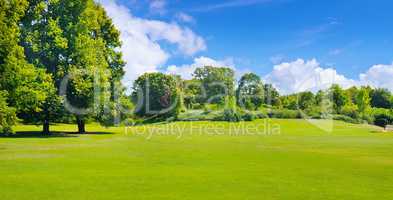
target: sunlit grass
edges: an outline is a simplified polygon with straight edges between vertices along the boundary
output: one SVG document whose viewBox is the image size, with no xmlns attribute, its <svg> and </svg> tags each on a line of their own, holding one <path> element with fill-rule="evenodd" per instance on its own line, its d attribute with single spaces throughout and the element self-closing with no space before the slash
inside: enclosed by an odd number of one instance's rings
<svg viewBox="0 0 393 200">
<path fill-rule="evenodd" d="M 95 124 L 88 125 L 87 130 L 91 133 L 84 135 L 62 134 L 76 132 L 76 125 L 56 125 L 51 128 L 55 133 L 51 136 L 39 136 L 40 127 L 23 125 L 14 128 L 25 133 L 9 138 L 0 138 L 0 199 L 8 200 L 29 199 L 150 199 L 333 199 L 393 199 L 393 133 L 383 133 L 377 128 L 366 125 L 357 125 L 338 122 L 319 121 L 312 124 L 303 120 L 258 120 L 241 124 L 221 122 L 179 122 L 167 124 L 130 127 L 103 128 Z M 318 123 L 326 127 L 333 125 L 332 132 L 325 132 Z M 236 130 L 242 130 L 249 127 L 245 133 L 236 135 Z"/>
</svg>

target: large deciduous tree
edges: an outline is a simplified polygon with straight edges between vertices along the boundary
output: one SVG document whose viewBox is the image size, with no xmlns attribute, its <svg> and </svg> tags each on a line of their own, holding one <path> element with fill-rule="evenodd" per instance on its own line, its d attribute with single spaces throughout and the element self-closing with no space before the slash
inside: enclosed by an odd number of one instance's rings
<svg viewBox="0 0 393 200">
<path fill-rule="evenodd" d="M 135 104 L 136 104 L 135 113 L 138 116 L 150 118 L 159 120 L 171 117 L 177 117 L 179 110 L 180 106 L 179 95 L 179 90 L 177 80 L 174 76 L 170 75 L 166 75 L 161 73 L 145 73 L 137 79 L 134 83 L 132 96 Z"/>
<path fill-rule="evenodd" d="M 237 87 L 236 94 L 238 105 L 239 105 L 248 109 L 258 109 L 264 102 L 264 86 L 260 77 L 257 75 L 253 73 L 247 73 L 242 76 L 239 82 L 238 89 Z"/>
<path fill-rule="evenodd" d="M 0 81 L 0 90 L 6 90 L 7 96 L 3 91 L 2 99 L 4 100 L 6 95 L 7 97 L 8 106 L 14 107 L 18 115 L 23 117 L 25 113 L 29 113 L 33 114 L 42 112 L 44 110 L 45 104 L 49 101 L 53 86 L 51 77 L 42 70 L 37 69 L 26 61 L 23 47 L 19 46 L 20 38 L 20 30 L 19 26 L 27 8 L 28 2 L 24 0 L 7 0 L 3 1 L 0 1 Z M 4 102 L 2 106 L 4 110 Z"/>
<path fill-rule="evenodd" d="M 204 66 L 196 69 L 193 75 L 196 80 L 200 81 L 203 89 L 204 103 L 213 103 L 222 104 L 227 103 L 224 101 L 234 97 L 235 82 L 234 73 L 232 69 L 224 67 L 220 67 Z"/>
<path fill-rule="evenodd" d="M 22 23 L 22 41 L 27 57 L 30 62 L 52 74 L 58 93 L 62 94 L 65 102 L 66 108 L 75 115 L 79 133 L 85 132 L 85 120 L 92 117 L 108 124 L 107 118 L 101 115 L 117 115 L 112 111 L 117 107 L 116 102 L 123 93 L 120 81 L 124 73 L 123 70 L 124 62 L 118 49 L 121 45 L 119 38 L 119 33 L 114 26 L 111 20 L 106 14 L 103 8 L 92 0 L 32 0 Z M 53 120 L 53 116 L 46 115 L 46 121 Z"/>
</svg>

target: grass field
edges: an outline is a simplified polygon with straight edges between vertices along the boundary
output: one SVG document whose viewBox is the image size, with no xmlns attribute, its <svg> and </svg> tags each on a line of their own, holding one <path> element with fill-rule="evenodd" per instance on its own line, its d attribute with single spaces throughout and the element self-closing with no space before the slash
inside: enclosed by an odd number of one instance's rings
<svg viewBox="0 0 393 200">
<path fill-rule="evenodd" d="M 261 130 L 252 129 L 244 134 L 238 134 L 232 124 L 220 122 L 179 122 L 170 124 L 128 128 L 121 127 L 105 129 L 97 125 L 88 125 L 86 129 L 92 133 L 84 135 L 61 134 L 76 131 L 76 125 L 58 125 L 51 128 L 59 132 L 49 137 L 40 137 L 33 132 L 39 131 L 40 127 L 23 125 L 17 126 L 15 130 L 26 132 L 14 138 L 0 138 L 0 200 L 85 199 L 99 200 L 120 199 L 223 199 L 227 200 L 236 199 L 333 199 L 393 199 L 393 133 L 381 133 L 377 128 L 365 125 L 357 125 L 335 122 L 333 132 L 327 133 L 303 120 L 273 120 L 266 123 L 261 120 L 245 124 L 279 128 L 281 130 L 272 134 L 260 134 Z"/>
</svg>

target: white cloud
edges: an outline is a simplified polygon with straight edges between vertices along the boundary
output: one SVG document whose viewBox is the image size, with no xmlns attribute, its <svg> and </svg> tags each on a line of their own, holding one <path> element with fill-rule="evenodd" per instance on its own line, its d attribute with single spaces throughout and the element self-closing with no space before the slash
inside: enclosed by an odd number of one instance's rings
<svg viewBox="0 0 393 200">
<path fill-rule="evenodd" d="M 150 12 L 154 14 L 157 14 L 162 15 L 166 13 L 167 12 L 166 7 L 166 1 L 164 0 L 151 0 L 149 5 Z"/>
<path fill-rule="evenodd" d="M 363 85 L 369 85 L 375 87 L 386 88 L 390 90 L 391 91 L 393 91 L 393 64 L 389 65 L 385 65 L 379 64 L 381 65 L 375 65 L 370 68 L 366 73 L 360 75 L 360 83 Z"/>
<path fill-rule="evenodd" d="M 291 62 L 275 65 L 273 71 L 266 76 L 265 79 L 267 82 L 271 83 L 283 94 L 287 94 L 309 90 L 314 91 L 321 89 L 325 89 L 329 87 L 333 84 L 338 84 L 346 88 L 357 84 L 357 82 L 344 76 L 337 73 L 335 69 L 331 68 L 325 68 L 321 67 L 319 63 L 314 59 L 307 61 L 302 60 L 304 59 L 298 59 L 298 60 Z"/>
<path fill-rule="evenodd" d="M 340 55 L 343 51 L 343 49 L 334 49 L 330 51 L 329 50 L 329 55 L 333 56 Z"/>
<path fill-rule="evenodd" d="M 121 40 L 123 44 L 121 49 L 123 53 L 124 59 L 127 63 L 125 69 L 126 73 L 123 82 L 129 87 L 137 77 L 145 72 L 153 71 L 157 71 L 159 67 L 165 64 L 171 55 L 161 47 L 159 42 L 164 41 L 177 46 L 178 53 L 189 56 L 206 49 L 205 42 L 203 38 L 195 34 L 193 31 L 186 27 L 182 27 L 176 24 L 155 20 L 149 20 L 140 18 L 133 16 L 128 8 L 110 0 L 98 0 L 104 7 L 108 15 L 112 18 L 115 25 L 121 32 Z"/>
<path fill-rule="evenodd" d="M 176 17 L 176 19 L 182 22 L 189 23 L 195 23 L 195 19 L 191 16 L 183 12 L 178 12 L 180 13 L 177 13 L 175 17 Z"/>
<path fill-rule="evenodd" d="M 174 74 L 179 75 L 184 79 L 191 79 L 192 75 L 196 68 L 205 66 L 220 67 L 229 67 L 233 69 L 235 69 L 234 64 L 234 62 L 232 58 L 228 58 L 223 60 L 215 60 L 211 58 L 202 56 L 194 59 L 194 63 L 187 65 L 178 66 L 174 65 L 169 66 L 166 71 L 167 74 Z"/>
<path fill-rule="evenodd" d="M 284 59 L 285 57 L 283 55 L 279 54 L 277 55 L 275 55 L 271 57 L 270 58 L 271 63 L 276 64 L 277 64 L 281 63 Z"/>
</svg>

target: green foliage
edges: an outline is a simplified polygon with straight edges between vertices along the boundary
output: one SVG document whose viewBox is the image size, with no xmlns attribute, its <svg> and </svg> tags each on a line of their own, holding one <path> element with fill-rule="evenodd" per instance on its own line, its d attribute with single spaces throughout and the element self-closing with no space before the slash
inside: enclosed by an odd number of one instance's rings
<svg viewBox="0 0 393 200">
<path fill-rule="evenodd" d="M 255 115 L 257 119 L 262 119 L 269 118 L 269 114 L 268 116 L 267 112 L 262 111 L 259 111 L 255 112 Z"/>
<path fill-rule="evenodd" d="M 9 134 L 13 133 L 12 128 L 13 125 L 15 125 L 16 119 L 15 109 L 11 107 L 8 107 L 6 100 L 7 100 L 7 96 L 5 91 L 0 91 L 0 134 Z"/>
<path fill-rule="evenodd" d="M 298 96 L 295 94 L 291 95 L 288 95 L 280 97 L 280 101 L 282 102 L 282 107 L 286 109 L 295 110 L 299 109 L 298 106 Z"/>
<path fill-rule="evenodd" d="M 235 80 L 234 76 L 234 72 L 232 69 L 224 67 L 218 67 L 204 66 L 196 69 L 193 75 L 196 80 L 200 81 L 202 86 L 204 90 L 203 97 L 203 102 L 208 103 L 225 104 L 225 96 L 234 96 L 234 90 L 235 86 L 234 84 Z"/>
<path fill-rule="evenodd" d="M 388 124 L 393 124 L 393 111 L 391 110 L 380 108 L 376 108 L 372 109 L 371 113 L 374 119 L 374 121 L 373 121 L 375 125 L 380 126 L 385 128 Z"/>
<path fill-rule="evenodd" d="M 8 105 L 14 107 L 17 114 L 22 118 L 31 120 L 35 120 L 35 118 L 28 117 L 24 118 L 27 114 L 30 116 L 42 112 L 46 104 L 51 100 L 50 96 L 54 94 L 52 89 L 53 85 L 52 79 L 50 75 L 46 74 L 45 70 L 36 69 L 33 65 L 28 63 L 25 58 L 25 49 L 18 44 L 21 43 L 21 31 L 19 26 L 27 8 L 29 2 L 22 0 L 9 0 L 0 2 L 0 43 L 1 47 L 0 54 L 0 90 L 5 90 L 8 94 L 7 101 Z"/>
<path fill-rule="evenodd" d="M 93 117 L 105 124 L 111 119 L 116 118 L 119 114 L 118 107 L 119 97 L 123 96 L 118 88 L 121 79 L 124 73 L 123 68 L 125 64 L 118 49 L 121 44 L 119 38 L 120 33 L 115 28 L 111 20 L 106 14 L 104 8 L 92 0 L 78 0 L 74 1 L 62 0 L 47 1 L 43 0 L 32 0 L 22 20 L 22 26 L 21 44 L 25 49 L 26 57 L 29 62 L 51 74 L 55 85 L 55 95 L 59 92 L 63 80 L 68 77 L 67 88 L 64 98 L 73 108 L 71 112 L 76 115 L 82 126 L 84 120 Z M 45 121 L 54 121 L 58 116 L 50 114 L 47 110 L 64 110 L 54 103 L 47 103 L 42 114 Z M 59 99 L 52 94 L 50 96 Z"/>
<path fill-rule="evenodd" d="M 333 120 L 337 120 L 346 122 L 351 123 L 357 124 L 362 122 L 358 119 L 355 119 L 351 117 L 344 115 L 336 114 L 334 115 L 333 116 Z"/>
<path fill-rule="evenodd" d="M 178 120 L 181 121 L 213 121 L 221 118 L 222 116 L 223 111 L 215 111 L 207 112 L 203 110 L 188 110 L 184 112 L 179 114 L 178 116 Z"/>
<path fill-rule="evenodd" d="M 355 119 L 359 118 L 359 113 L 358 109 L 359 110 L 357 105 L 353 104 L 348 104 L 344 106 L 342 107 L 344 108 L 342 108 L 340 113 L 344 115 Z"/>
<path fill-rule="evenodd" d="M 132 98 L 136 106 L 135 114 L 138 116 L 145 117 L 163 119 L 170 117 L 177 117 L 179 110 L 179 90 L 177 87 L 177 80 L 173 76 L 160 73 L 146 73 L 141 76 L 134 82 Z"/>
<path fill-rule="evenodd" d="M 275 109 L 277 110 L 273 110 L 269 113 L 269 117 L 272 118 L 290 119 L 294 119 L 303 118 L 303 113 L 302 115 L 301 111 L 297 110 L 279 109 Z"/>
<path fill-rule="evenodd" d="M 236 111 L 233 109 L 225 109 L 223 113 L 222 119 L 223 121 L 234 122 L 238 122 L 242 120 L 242 118 L 240 114 Z"/>
<path fill-rule="evenodd" d="M 356 96 L 356 97 L 355 101 L 358 107 L 360 113 L 363 113 L 367 111 L 367 110 L 371 108 L 370 103 L 371 100 L 369 94 L 369 89 L 364 87 L 362 87 L 358 92 Z"/>
<path fill-rule="evenodd" d="M 377 108 L 387 108 L 385 109 L 393 108 L 392 96 L 388 89 L 384 89 L 379 88 L 377 89 L 371 90 L 370 94 L 371 98 L 371 106 Z"/>
<path fill-rule="evenodd" d="M 187 109 L 197 109 L 201 108 L 203 101 L 202 92 L 201 88 L 202 86 L 200 81 L 193 79 L 191 80 L 183 80 L 182 83 L 181 87 L 183 95 L 184 103 L 184 104 Z"/>
<path fill-rule="evenodd" d="M 236 96 L 238 105 L 243 108 L 250 110 L 254 110 L 260 107 L 264 102 L 264 86 L 260 77 L 257 75 L 253 73 L 247 73 L 242 76 L 239 82 L 238 87 L 236 91 Z"/>
<path fill-rule="evenodd" d="M 329 90 L 329 94 L 331 99 L 333 103 L 333 108 L 336 113 L 339 113 L 344 105 L 347 103 L 348 99 L 343 89 L 338 85 L 332 85 L 330 89 Z"/>
<path fill-rule="evenodd" d="M 257 117 L 254 113 L 248 112 L 246 113 L 242 116 L 242 119 L 245 121 L 255 121 L 253 120 L 257 119 Z"/>
<path fill-rule="evenodd" d="M 298 105 L 299 109 L 304 110 L 308 109 L 314 106 L 315 104 L 315 98 L 313 93 L 311 92 L 302 92 L 298 94 Z"/>
<path fill-rule="evenodd" d="M 265 84 L 264 87 L 264 102 L 267 106 L 268 105 L 279 107 L 281 106 L 280 96 L 278 91 L 272 86 L 274 85 L 269 84 Z"/>
</svg>

